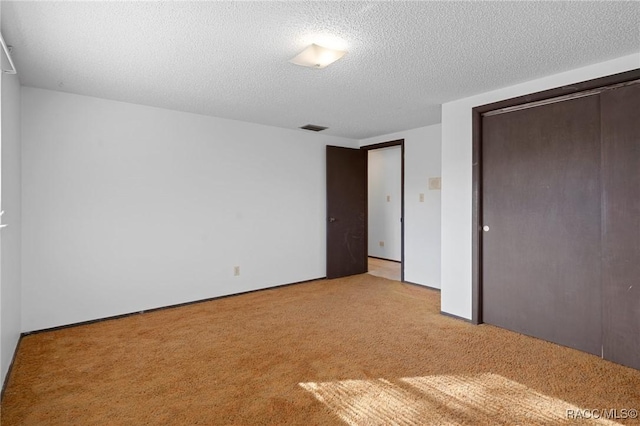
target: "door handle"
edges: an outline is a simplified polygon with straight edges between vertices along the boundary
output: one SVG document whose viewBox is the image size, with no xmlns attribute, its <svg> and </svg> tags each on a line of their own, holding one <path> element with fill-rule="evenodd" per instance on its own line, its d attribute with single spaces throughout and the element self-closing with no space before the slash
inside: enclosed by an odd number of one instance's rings
<svg viewBox="0 0 640 426">
<path fill-rule="evenodd" d="M 333 217 L 329 217 L 329 222 L 332 223 L 330 222 L 335 222 L 336 220 L 337 219 Z"/>
<path fill-rule="evenodd" d="M 483 226 L 482 230 L 485 232 L 487 232 L 491 229 L 490 228 L 488 225 L 484 225 L 486 226 Z"/>
</svg>

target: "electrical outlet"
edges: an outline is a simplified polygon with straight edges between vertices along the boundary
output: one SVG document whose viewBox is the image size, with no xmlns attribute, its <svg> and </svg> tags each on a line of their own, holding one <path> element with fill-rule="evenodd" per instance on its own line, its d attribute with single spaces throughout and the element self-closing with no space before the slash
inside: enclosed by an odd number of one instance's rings
<svg viewBox="0 0 640 426">
<path fill-rule="evenodd" d="M 235 266 L 234 269 L 234 276 L 239 276 L 240 274 L 240 266 Z"/>
<path fill-rule="evenodd" d="M 419 202 L 423 202 L 425 201 L 425 197 L 424 193 L 420 193 L 419 196 Z"/>
<path fill-rule="evenodd" d="M 380 247 L 384 247 L 384 241 L 380 241 L 379 244 Z"/>
</svg>

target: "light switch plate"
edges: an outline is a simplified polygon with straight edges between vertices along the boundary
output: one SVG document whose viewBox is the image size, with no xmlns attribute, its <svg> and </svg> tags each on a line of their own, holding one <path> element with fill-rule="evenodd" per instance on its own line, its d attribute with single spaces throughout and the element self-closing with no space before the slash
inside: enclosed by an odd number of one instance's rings
<svg viewBox="0 0 640 426">
<path fill-rule="evenodd" d="M 441 188 L 441 178 L 439 177 L 431 177 L 433 178 L 429 178 L 429 186 L 428 184 L 429 190 L 440 190 Z"/>
</svg>

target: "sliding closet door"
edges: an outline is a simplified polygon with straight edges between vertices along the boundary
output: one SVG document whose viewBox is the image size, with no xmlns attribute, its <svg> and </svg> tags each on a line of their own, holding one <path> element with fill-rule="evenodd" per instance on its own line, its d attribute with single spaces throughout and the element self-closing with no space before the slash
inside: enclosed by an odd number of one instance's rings
<svg viewBox="0 0 640 426">
<path fill-rule="evenodd" d="M 604 91 L 601 95 L 604 203 L 603 264 L 603 355 L 606 359 L 640 369 L 640 114 L 640 83 L 630 86 Z"/>
<path fill-rule="evenodd" d="M 602 349 L 601 328 L 601 197 L 600 104 L 596 95 L 484 117 L 482 121 L 482 214 L 485 230 L 482 234 L 483 321 L 488 323 L 599 355 Z"/>
</svg>

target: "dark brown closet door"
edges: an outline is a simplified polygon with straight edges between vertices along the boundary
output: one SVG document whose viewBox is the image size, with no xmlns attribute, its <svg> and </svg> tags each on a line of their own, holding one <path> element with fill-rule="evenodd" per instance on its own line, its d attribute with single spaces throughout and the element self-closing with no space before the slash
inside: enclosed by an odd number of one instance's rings
<svg viewBox="0 0 640 426">
<path fill-rule="evenodd" d="M 599 99 L 596 95 L 485 117 L 482 122 L 482 186 L 483 190 L 482 225 L 489 227 L 482 235 L 483 320 L 488 323 L 599 355 L 602 349 L 601 328 L 601 183 L 600 118 Z"/>
<path fill-rule="evenodd" d="M 603 357 L 609 360 L 640 369 L 640 83 L 630 86 L 604 91 L 601 95 L 604 203 L 603 264 Z"/>
</svg>

